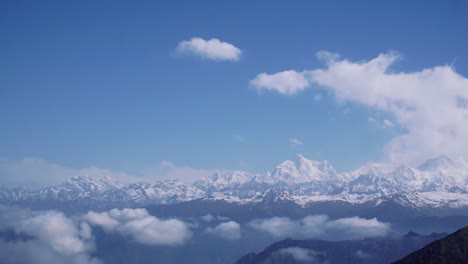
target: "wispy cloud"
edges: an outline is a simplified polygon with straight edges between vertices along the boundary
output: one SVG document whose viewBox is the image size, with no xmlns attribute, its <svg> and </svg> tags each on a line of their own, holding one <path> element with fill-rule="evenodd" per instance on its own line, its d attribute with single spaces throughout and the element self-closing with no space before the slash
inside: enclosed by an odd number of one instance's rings
<svg viewBox="0 0 468 264">
<path fill-rule="evenodd" d="M 190 54 L 198 56 L 202 58 L 219 61 L 223 61 L 227 60 L 233 61 L 237 61 L 240 59 L 242 52 L 240 49 L 230 43 L 224 42 L 218 39 L 214 38 L 207 40 L 198 37 L 194 37 L 189 40 L 185 40 L 180 42 L 177 47 L 176 51 L 181 54 Z"/>
<path fill-rule="evenodd" d="M 291 147 L 295 147 L 302 146 L 303 144 L 303 142 L 296 138 L 290 138 L 289 141 L 289 143 Z"/>
<path fill-rule="evenodd" d="M 383 126 L 389 128 L 394 126 L 393 122 L 389 121 L 391 120 L 386 119 L 384 120 L 383 121 Z"/>
<path fill-rule="evenodd" d="M 195 168 L 187 166 L 178 166 L 171 162 L 167 161 L 163 161 L 156 165 L 141 171 L 138 176 L 113 170 L 100 168 L 93 166 L 79 169 L 67 167 L 38 158 L 25 158 L 20 160 L 0 159 L 0 185 L 11 187 L 25 186 L 39 188 L 47 187 L 59 184 L 75 176 L 86 175 L 94 178 L 109 177 L 120 183 L 125 184 L 143 181 L 152 182 L 167 179 L 180 180 L 187 183 L 191 183 L 199 179 L 212 175 L 217 172 L 228 172 L 228 170 L 222 169 L 215 169 Z"/>
<path fill-rule="evenodd" d="M 127 183 L 139 181 L 143 179 L 132 176 L 123 172 L 118 172 L 107 169 L 98 168 L 94 166 L 80 169 L 72 168 L 49 162 L 40 158 L 25 158 L 20 160 L 0 159 L 0 173 L 3 177 L 0 178 L 0 184 L 11 187 L 26 186 L 40 188 L 59 184 L 75 176 L 84 175 L 97 178 L 107 176 L 121 183 Z"/>
<path fill-rule="evenodd" d="M 277 251 L 278 254 L 289 255 L 294 258 L 295 261 L 302 263 L 324 263 L 318 258 L 322 258 L 326 256 L 326 254 L 322 252 L 318 252 L 314 250 L 298 247 L 289 247 L 287 248 L 283 248 Z"/>
<path fill-rule="evenodd" d="M 217 169 L 197 168 L 186 166 L 178 166 L 173 163 L 169 161 L 162 161 L 158 166 L 145 170 L 144 175 L 146 175 L 146 178 L 161 179 L 171 179 L 180 180 L 184 182 L 191 183 L 202 178 L 204 178 L 214 174 L 218 172 L 228 172 L 228 170 L 222 169 Z"/>
</svg>

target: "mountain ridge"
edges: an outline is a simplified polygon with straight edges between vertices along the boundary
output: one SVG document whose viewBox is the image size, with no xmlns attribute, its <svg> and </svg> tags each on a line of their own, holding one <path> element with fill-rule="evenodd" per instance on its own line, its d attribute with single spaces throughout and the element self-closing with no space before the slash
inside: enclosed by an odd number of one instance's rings
<svg viewBox="0 0 468 264">
<path fill-rule="evenodd" d="M 167 204 L 178 203 L 197 199 L 218 200 L 241 204 L 265 202 L 267 195 L 270 202 L 287 200 L 304 207 L 314 203 L 329 202 L 346 202 L 352 204 L 372 203 L 378 205 L 385 201 L 392 200 L 407 207 L 419 208 L 428 207 L 439 207 L 462 208 L 468 206 L 468 162 L 461 160 L 453 161 L 444 155 L 424 162 L 418 168 L 403 164 L 394 168 L 384 164 L 369 164 L 351 172 L 337 173 L 329 161 L 314 161 L 298 155 L 297 159 L 284 161 L 273 169 L 271 173 L 255 174 L 243 171 L 235 171 L 223 173 L 217 173 L 189 184 L 176 180 L 163 180 L 152 183 L 146 182 L 139 182 L 123 185 L 106 176 L 98 177 L 76 176 L 59 185 L 37 190 L 26 187 L 10 189 L 0 186 L 0 201 L 11 203 L 31 200 L 42 201 L 93 201 L 133 206 L 142 206 L 150 204 Z M 281 200 L 271 198 L 272 193 L 281 194 Z"/>
</svg>

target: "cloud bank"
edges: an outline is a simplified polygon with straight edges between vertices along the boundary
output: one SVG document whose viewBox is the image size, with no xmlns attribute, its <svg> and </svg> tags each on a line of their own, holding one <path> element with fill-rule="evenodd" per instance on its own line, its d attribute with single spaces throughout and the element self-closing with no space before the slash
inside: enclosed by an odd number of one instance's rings
<svg viewBox="0 0 468 264">
<path fill-rule="evenodd" d="M 24 186 L 36 188 L 41 188 L 53 186 L 60 184 L 74 176 L 86 175 L 92 178 L 101 178 L 108 176 L 119 183 L 126 184 L 144 181 L 152 183 L 158 180 L 179 180 L 188 183 L 192 183 L 197 180 L 214 174 L 217 172 L 228 172 L 228 170 L 222 169 L 212 169 L 194 168 L 186 166 L 178 166 L 168 161 L 161 162 L 155 166 L 141 171 L 140 176 L 136 176 L 122 172 L 99 168 L 94 166 L 79 169 L 67 167 L 49 162 L 43 159 L 37 158 L 26 158 L 18 160 L 4 159 L 0 158 L 0 185 L 11 187 L 15 187 Z"/>
<path fill-rule="evenodd" d="M 126 237 L 130 237 L 137 242 L 146 245 L 156 245 L 175 246 L 184 244 L 191 238 L 192 234 L 188 226 L 185 222 L 175 219 L 162 220 L 150 215 L 146 209 L 129 209 L 127 208 L 122 210 L 116 209 L 99 213 L 91 211 L 84 216 L 84 219 L 94 226 L 99 226 L 108 232 L 116 232 Z"/>
<path fill-rule="evenodd" d="M 180 42 L 177 47 L 176 51 L 181 54 L 190 54 L 198 56 L 202 58 L 218 61 L 237 61 L 240 59 L 242 52 L 240 49 L 230 43 L 224 42 L 216 38 L 214 38 L 207 40 L 198 37 L 194 37 L 189 40 L 185 40 Z"/>
<path fill-rule="evenodd" d="M 312 86 L 320 87 L 331 91 L 338 100 L 358 103 L 384 112 L 393 116 L 397 124 L 387 120 L 383 125 L 389 127 L 396 125 L 407 131 L 392 139 L 386 146 L 384 150 L 388 160 L 395 162 L 418 163 L 433 157 L 443 154 L 454 157 L 462 156 L 468 158 L 468 136 L 468 83 L 468 79 L 457 73 L 453 67 L 446 65 L 429 68 L 414 72 L 397 72 L 391 69 L 392 65 L 401 58 L 397 53 L 383 53 L 368 61 L 353 62 L 345 59 L 340 59 L 339 55 L 326 52 L 319 52 L 316 56 L 327 64 L 324 69 L 307 70 L 300 72 L 290 70 L 271 74 L 261 73 L 249 83 L 258 90 L 270 90 L 286 95 L 292 95 Z"/>
<path fill-rule="evenodd" d="M 3 175 L 0 179 L 0 185 L 3 185 L 11 187 L 26 186 L 36 188 L 42 188 L 60 184 L 74 176 L 85 175 L 98 178 L 108 176 L 121 183 L 128 183 L 140 181 L 143 179 L 142 178 L 134 177 L 122 172 L 117 172 L 106 169 L 103 169 L 95 167 L 90 167 L 79 169 L 62 166 L 57 164 L 51 163 L 39 158 L 26 158 L 19 160 L 0 159 L 0 175 Z"/>
<path fill-rule="evenodd" d="M 12 230 L 19 238 L 6 241 L 0 238 L 0 255 L 5 263 L 64 263 L 87 264 L 98 264 L 102 262 L 99 259 L 92 257 L 91 253 L 94 251 L 94 239 L 92 235 L 90 226 L 85 222 L 76 222 L 59 212 L 53 211 L 47 211 L 35 212 L 24 209 L 4 206 L 0 206 L 0 231 L 5 231 Z"/>
<path fill-rule="evenodd" d="M 293 220 L 286 217 L 276 217 L 264 219 L 257 219 L 250 221 L 248 225 L 255 230 L 265 233 L 277 238 L 304 238 L 302 239 L 322 237 L 333 235 L 338 235 L 343 239 L 354 239 L 368 237 L 385 236 L 390 230 L 390 225 L 379 221 L 375 218 L 371 219 L 366 219 L 357 217 L 343 218 L 334 220 L 330 220 L 327 215 L 310 215 L 298 220 Z"/>
</svg>

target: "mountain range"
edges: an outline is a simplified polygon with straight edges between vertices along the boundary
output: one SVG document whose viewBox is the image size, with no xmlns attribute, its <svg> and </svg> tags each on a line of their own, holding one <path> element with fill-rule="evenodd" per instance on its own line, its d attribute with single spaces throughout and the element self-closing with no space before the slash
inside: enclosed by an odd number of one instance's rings
<svg viewBox="0 0 468 264">
<path fill-rule="evenodd" d="M 375 163 L 371 163 L 351 172 L 338 173 L 329 162 L 309 160 L 300 155 L 294 160 L 288 160 L 278 165 L 270 173 L 256 174 L 243 171 L 235 171 L 223 173 L 217 173 L 189 184 L 176 180 L 166 180 L 154 182 L 140 182 L 123 185 L 104 175 L 102 177 L 76 176 L 59 185 L 40 189 L 33 189 L 26 187 L 12 188 L 0 187 L 0 202 L 12 204 L 45 203 L 77 203 L 82 205 L 91 204 L 95 207 L 103 207 L 144 206 L 152 204 L 176 204 L 193 200 L 214 201 L 222 201 L 234 204 L 256 204 L 268 202 L 282 202 L 293 203 L 301 207 L 308 207 L 323 203 L 343 203 L 355 205 L 365 204 L 377 206 L 383 203 L 390 201 L 407 208 L 444 208 L 459 209 L 468 206 L 468 162 L 462 159 L 453 160 L 445 156 L 428 160 L 417 167 L 407 165 L 393 166 Z"/>
</svg>

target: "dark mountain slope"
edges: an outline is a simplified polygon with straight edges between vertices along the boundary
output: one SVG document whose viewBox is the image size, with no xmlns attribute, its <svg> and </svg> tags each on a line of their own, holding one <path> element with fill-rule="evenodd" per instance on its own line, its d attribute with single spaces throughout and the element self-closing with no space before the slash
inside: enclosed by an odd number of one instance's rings
<svg viewBox="0 0 468 264">
<path fill-rule="evenodd" d="M 262 264 L 325 263 L 333 264 L 334 263 L 346 264 L 363 263 L 389 263 L 412 251 L 422 247 L 435 240 L 444 236 L 444 234 L 433 234 L 426 236 L 411 232 L 404 236 L 373 238 L 356 240 L 338 241 L 308 240 L 296 240 L 288 239 L 274 243 L 258 254 L 252 253 L 244 256 L 238 260 L 237 264 Z"/>
<path fill-rule="evenodd" d="M 468 263 L 468 227 L 465 227 L 442 239 L 433 242 L 421 249 L 412 253 L 411 254 L 396 262 L 393 264 L 419 264 L 417 263 L 426 264 L 455 264 Z"/>
</svg>

